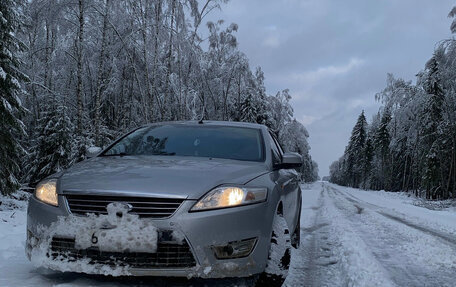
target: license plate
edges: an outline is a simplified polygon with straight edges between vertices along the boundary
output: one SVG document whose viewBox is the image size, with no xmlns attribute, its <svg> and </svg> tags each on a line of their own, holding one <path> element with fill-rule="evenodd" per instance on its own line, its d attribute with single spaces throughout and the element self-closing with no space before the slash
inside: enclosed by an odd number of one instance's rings
<svg viewBox="0 0 456 287">
<path fill-rule="evenodd" d="M 131 231 L 132 230 L 122 230 L 118 228 L 114 228 L 114 229 L 94 231 L 90 238 L 92 247 L 98 247 L 99 251 L 114 252 L 146 252 L 151 253 L 155 252 L 157 248 L 158 238 L 157 230 L 155 228 Z"/>
<path fill-rule="evenodd" d="M 116 222 L 112 222 L 108 229 L 105 224 L 98 224 L 100 218 L 97 218 L 95 224 L 89 224 L 85 226 L 81 226 L 80 230 L 76 233 L 75 244 L 77 249 L 87 249 L 93 247 L 97 248 L 101 251 L 112 252 L 142 252 L 153 253 L 157 251 L 158 235 L 157 228 L 148 221 L 142 220 L 136 217 L 130 218 L 132 220 L 127 220 L 127 216 Z"/>
</svg>

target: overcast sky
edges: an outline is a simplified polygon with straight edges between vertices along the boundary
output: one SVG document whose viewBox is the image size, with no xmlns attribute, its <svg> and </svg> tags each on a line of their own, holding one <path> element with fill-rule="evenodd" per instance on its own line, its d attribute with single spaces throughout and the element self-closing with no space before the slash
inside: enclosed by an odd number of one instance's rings
<svg viewBox="0 0 456 287">
<path fill-rule="evenodd" d="M 318 162 L 321 176 L 329 174 L 329 165 L 342 155 L 354 124 L 361 111 L 365 110 L 368 120 L 377 112 L 379 105 L 375 100 L 375 94 L 385 87 L 387 73 L 392 73 L 396 76 L 415 81 L 415 76 L 431 56 L 437 42 L 452 36 L 449 28 L 452 21 L 447 16 L 456 1 L 444 0 L 247 0 L 232 0 L 222 6 L 222 10 L 213 12 L 207 20 L 224 19 L 227 25 L 234 23 L 240 24 L 237 36 L 240 48 L 250 59 L 251 67 L 261 66 L 265 73 L 268 94 L 274 94 L 279 90 L 289 88 L 293 97 L 292 103 L 296 118 L 306 126 L 310 134 L 311 155 Z"/>
</svg>

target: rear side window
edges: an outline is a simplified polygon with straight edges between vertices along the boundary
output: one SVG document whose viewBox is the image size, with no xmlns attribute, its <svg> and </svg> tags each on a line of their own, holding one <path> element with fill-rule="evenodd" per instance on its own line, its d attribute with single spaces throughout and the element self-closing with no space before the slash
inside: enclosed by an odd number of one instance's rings
<svg viewBox="0 0 456 287">
<path fill-rule="evenodd" d="M 264 161 L 264 157 L 263 138 L 259 129 L 239 127 L 213 126 L 174 125 L 158 125 L 139 129 L 128 135 L 114 145 L 101 156 L 105 156 L 121 154 L 130 155 L 149 155 L 186 156 L 219 158 L 249 161 Z"/>
</svg>

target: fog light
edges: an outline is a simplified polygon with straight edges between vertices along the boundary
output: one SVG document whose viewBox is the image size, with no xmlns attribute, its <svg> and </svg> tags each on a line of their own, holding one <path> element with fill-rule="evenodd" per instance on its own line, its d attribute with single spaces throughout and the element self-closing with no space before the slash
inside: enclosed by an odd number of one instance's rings
<svg viewBox="0 0 456 287">
<path fill-rule="evenodd" d="M 248 256 L 252 251 L 256 244 L 258 238 L 250 238 L 252 239 L 247 239 L 240 241 L 231 242 L 226 245 L 222 246 L 213 246 L 212 248 L 214 252 L 217 259 L 225 259 L 240 258 Z"/>
</svg>

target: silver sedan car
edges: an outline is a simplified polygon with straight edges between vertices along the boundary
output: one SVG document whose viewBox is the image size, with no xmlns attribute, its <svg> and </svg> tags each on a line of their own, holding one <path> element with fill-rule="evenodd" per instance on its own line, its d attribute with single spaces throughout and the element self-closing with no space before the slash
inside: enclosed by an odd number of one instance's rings
<svg viewBox="0 0 456 287">
<path fill-rule="evenodd" d="M 296 169 L 302 165 L 302 158 L 297 153 L 284 153 L 274 135 L 263 125 L 233 122 L 202 121 L 157 123 L 138 128 L 120 138 L 104 150 L 88 149 L 92 156 L 67 170 L 48 177 L 37 185 L 28 207 L 26 252 L 30 260 L 37 266 L 55 270 L 119 276 L 156 276 L 212 278 L 233 277 L 251 277 L 260 286 L 281 286 L 287 275 L 291 257 L 291 247 L 299 247 L 301 195 Z"/>
</svg>

